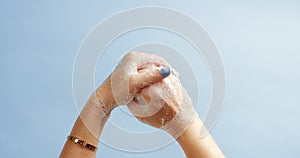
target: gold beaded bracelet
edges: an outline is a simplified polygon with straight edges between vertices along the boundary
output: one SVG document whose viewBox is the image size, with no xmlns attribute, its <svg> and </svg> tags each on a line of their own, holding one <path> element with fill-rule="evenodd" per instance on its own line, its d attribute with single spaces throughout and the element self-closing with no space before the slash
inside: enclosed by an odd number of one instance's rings
<svg viewBox="0 0 300 158">
<path fill-rule="evenodd" d="M 68 136 L 67 140 L 69 140 L 75 143 L 76 144 L 78 144 L 82 146 L 87 149 L 92 151 L 95 152 L 97 151 L 97 147 L 82 140 L 80 140 L 76 137 L 72 136 Z"/>
</svg>

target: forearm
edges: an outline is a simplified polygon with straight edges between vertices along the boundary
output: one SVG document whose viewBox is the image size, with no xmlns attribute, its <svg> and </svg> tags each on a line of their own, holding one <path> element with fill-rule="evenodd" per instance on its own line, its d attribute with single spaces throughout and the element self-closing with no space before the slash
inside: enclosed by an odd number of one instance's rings
<svg viewBox="0 0 300 158">
<path fill-rule="evenodd" d="M 180 145 L 184 151 L 187 157 L 188 158 L 221 158 L 225 157 L 220 149 L 213 139 L 210 134 L 209 134 L 204 137 L 200 137 L 200 131 L 201 129 L 204 125 L 198 116 L 196 116 L 189 128 L 179 137 L 178 136 L 177 141 Z"/>
<path fill-rule="evenodd" d="M 85 148 L 80 145 L 68 140 L 65 144 L 60 156 L 62 158 L 79 158 L 83 157 L 90 158 L 95 158 L 96 156 L 96 152 L 90 150 Z M 78 117 L 72 130 L 70 135 L 85 141 L 92 145 L 97 146 L 99 137 L 98 138 L 93 135 L 86 127 L 80 118 L 81 117 Z"/>
<path fill-rule="evenodd" d="M 111 98 L 107 87 L 111 82 L 108 80 L 103 83 L 103 85 L 98 88 L 94 94 L 90 97 L 87 103 L 84 107 L 76 121 L 70 134 L 70 135 L 75 137 L 86 142 L 95 146 L 98 146 L 98 141 L 101 135 L 104 126 L 109 116 L 102 111 L 101 106 L 106 105 L 113 105 L 113 102 Z M 67 157 L 74 158 L 78 157 L 92 158 L 96 157 L 96 152 L 88 149 L 80 145 L 68 140 L 65 145 L 60 156 L 62 158 L 69 158 Z"/>
</svg>

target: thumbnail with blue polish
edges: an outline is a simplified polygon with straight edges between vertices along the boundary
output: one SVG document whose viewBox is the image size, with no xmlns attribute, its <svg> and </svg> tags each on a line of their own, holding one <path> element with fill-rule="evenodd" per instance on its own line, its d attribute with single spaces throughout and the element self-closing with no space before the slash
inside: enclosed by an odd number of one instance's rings
<svg viewBox="0 0 300 158">
<path fill-rule="evenodd" d="M 170 68 L 166 67 L 162 67 L 161 70 L 161 76 L 165 77 L 169 75 L 170 73 Z"/>
</svg>

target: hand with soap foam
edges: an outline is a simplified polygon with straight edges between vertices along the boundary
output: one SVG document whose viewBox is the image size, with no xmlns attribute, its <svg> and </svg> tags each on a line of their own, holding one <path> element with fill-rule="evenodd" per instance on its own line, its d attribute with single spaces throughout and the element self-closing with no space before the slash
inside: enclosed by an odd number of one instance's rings
<svg viewBox="0 0 300 158">
<path fill-rule="evenodd" d="M 224 155 L 209 133 L 204 137 L 200 137 L 200 130 L 205 128 L 205 127 L 192 105 L 192 101 L 187 93 L 180 83 L 179 76 L 170 65 L 165 63 L 171 70 L 171 74 L 160 82 L 153 84 L 144 88 L 136 94 L 132 101 L 128 105 L 128 107 L 138 120 L 151 126 L 165 130 L 167 132 L 174 137 L 184 151 L 187 158 L 197 158 L 201 157 L 212 158 L 218 157 L 219 158 L 224 158 Z M 149 64 L 147 68 L 156 66 Z M 142 73 L 143 69 L 139 72 Z"/>
<path fill-rule="evenodd" d="M 153 54 L 149 54 L 132 52 L 125 55 L 112 73 L 96 91 L 91 96 L 82 110 L 71 132 L 71 136 L 85 141 L 94 146 L 97 146 L 100 137 L 105 124 L 112 110 L 119 105 L 125 105 L 129 103 L 136 94 L 138 92 L 143 88 L 159 82 L 169 75 L 169 68 L 159 63 L 166 63 L 163 59 Z M 67 141 L 61 154 L 60 157 L 95 157 L 95 152 L 88 150 L 77 144 Z M 147 68 L 149 64 L 151 67 Z"/>
<path fill-rule="evenodd" d="M 160 63 L 166 63 L 162 58 L 156 55 L 143 53 L 132 52 L 125 55 L 119 63 L 112 73 L 96 91 L 92 95 L 89 99 L 80 114 L 80 118 L 92 135 L 99 137 L 102 130 L 98 128 L 103 126 L 113 109 L 119 105 L 125 105 L 129 103 L 133 98 L 137 92 L 138 92 L 143 88 L 148 86 L 152 84 L 160 82 L 161 80 L 169 75 L 169 68 Z M 153 65 L 149 68 L 148 65 Z M 139 71 L 142 69 L 143 71 Z"/>
</svg>

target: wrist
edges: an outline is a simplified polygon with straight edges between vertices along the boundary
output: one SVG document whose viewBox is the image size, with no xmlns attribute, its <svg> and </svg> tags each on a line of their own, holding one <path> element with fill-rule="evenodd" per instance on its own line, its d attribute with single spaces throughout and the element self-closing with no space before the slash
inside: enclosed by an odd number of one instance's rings
<svg viewBox="0 0 300 158">
<path fill-rule="evenodd" d="M 101 105 L 102 111 L 108 115 L 111 113 L 111 112 L 117 105 L 114 99 L 112 92 L 111 84 L 111 80 L 109 76 L 104 82 L 95 92 L 97 98 Z"/>
<path fill-rule="evenodd" d="M 178 105 L 181 106 L 185 106 L 181 108 L 176 109 L 178 110 L 176 114 L 167 124 L 162 127 L 163 130 L 167 131 L 170 135 L 176 139 L 180 136 L 182 135 L 192 127 L 195 122 L 195 121 L 198 117 L 197 113 L 193 107 L 192 105 L 188 104 L 189 105 L 183 104 Z"/>
<path fill-rule="evenodd" d="M 203 124 L 199 117 L 197 115 L 193 120 L 190 125 L 176 140 L 177 140 L 179 144 L 183 143 L 185 141 L 192 139 L 198 139 L 200 135 L 200 131 L 203 125 Z"/>
<path fill-rule="evenodd" d="M 193 121 L 190 127 L 180 136 L 176 139 L 184 151 L 186 155 L 188 158 L 197 157 L 215 157 L 222 158 L 226 157 L 224 155 L 209 133 L 203 137 L 200 137 L 200 130 L 205 127 L 204 123 L 201 121 L 199 117 L 196 117 Z"/>
</svg>

